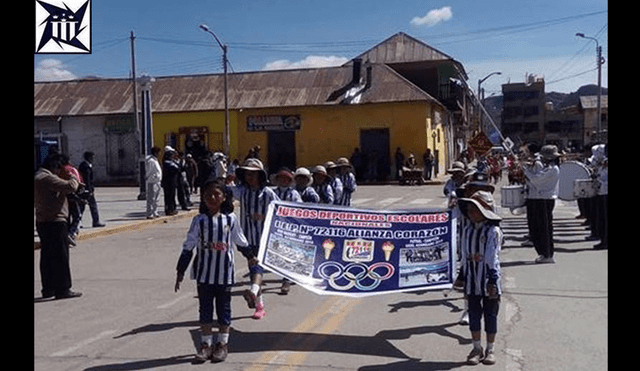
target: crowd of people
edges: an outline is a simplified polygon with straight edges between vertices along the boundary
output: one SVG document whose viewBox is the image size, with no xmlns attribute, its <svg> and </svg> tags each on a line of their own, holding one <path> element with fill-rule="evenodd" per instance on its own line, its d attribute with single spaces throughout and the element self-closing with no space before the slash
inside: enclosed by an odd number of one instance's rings
<svg viewBox="0 0 640 371">
<path fill-rule="evenodd" d="M 259 157 L 259 148 L 254 148 L 242 164 L 231 162 L 221 153 L 208 154 L 204 160 L 197 162 L 189 155 L 184 156 L 166 145 L 163 158 L 159 160 L 160 148 L 154 147 L 146 160 L 147 218 L 157 218 L 160 189 L 164 191 L 165 215 L 175 215 L 178 203 L 184 210 L 193 205 L 189 197 L 200 192 L 199 213 L 194 217 L 184 240 L 176 268 L 175 291 L 179 290 L 187 268 L 191 264 L 191 278 L 196 281 L 199 304 L 199 321 L 201 328 L 201 345 L 195 360 L 223 362 L 228 354 L 229 328 L 231 321 L 231 287 L 235 282 L 234 245 L 246 259 L 250 273 L 251 287 L 242 293 L 249 308 L 254 309 L 253 319 L 260 320 L 266 315 L 262 284 L 264 269 L 256 260 L 268 206 L 273 200 L 350 206 L 357 183 L 353 165 L 345 156 L 310 168 L 282 168 L 269 176 Z M 465 309 L 460 321 L 469 325 L 473 347 L 467 358 L 469 364 L 495 364 L 495 341 L 501 290 L 499 254 L 503 235 L 493 196 L 496 180 L 491 174 L 495 163 L 509 171 L 509 184 L 525 185 L 529 245 L 534 247 L 537 254 L 536 263 L 554 263 L 553 211 L 558 191 L 560 155 L 555 145 L 545 145 L 537 151 L 525 151 L 518 157 L 511 155 L 501 161 L 495 155 L 484 158 L 471 167 L 461 161 L 454 162 L 447 172 L 451 176 L 442 189 L 458 224 L 459 270 L 454 286 L 465 293 Z M 70 165 L 64 156 L 56 154 L 48 156 L 35 176 L 36 227 L 42 241 L 40 266 L 43 298 L 68 298 L 82 295 L 71 290 L 68 247 L 82 209 L 73 210 L 79 192 L 89 193 L 81 197 L 91 208 L 94 225 L 101 226 L 93 193 L 91 169 L 93 153 L 87 153 L 79 171 Z M 595 249 L 606 249 L 608 245 L 608 163 L 606 146 L 598 143 L 584 160 L 588 165 L 598 190 L 592 198 L 578 200 L 581 213 L 593 232 L 589 239 L 600 240 Z M 483 319 L 487 346 L 481 346 L 481 323 Z M 290 282 L 283 279 L 281 294 L 289 293 Z M 218 334 L 213 334 L 214 310 L 219 326 Z M 234 211 L 234 200 L 241 206 L 237 217 Z"/>
</svg>

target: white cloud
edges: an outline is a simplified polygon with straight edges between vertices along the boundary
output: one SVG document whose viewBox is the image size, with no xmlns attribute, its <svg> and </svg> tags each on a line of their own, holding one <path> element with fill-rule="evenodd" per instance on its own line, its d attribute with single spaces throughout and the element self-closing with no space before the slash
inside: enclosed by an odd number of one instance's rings
<svg viewBox="0 0 640 371">
<path fill-rule="evenodd" d="M 339 66 L 349 61 L 349 59 L 344 57 L 334 56 L 308 56 L 300 61 L 290 61 L 285 59 L 273 61 L 266 64 L 262 69 L 263 70 L 297 69 L 302 68 L 313 68 L 326 67 Z"/>
<path fill-rule="evenodd" d="M 438 9 L 434 9 L 429 11 L 425 16 L 421 17 L 414 17 L 409 23 L 415 26 L 426 26 L 430 27 L 435 25 L 441 22 L 447 21 L 452 18 L 452 14 L 451 7 L 447 6 Z"/>
<path fill-rule="evenodd" d="M 71 80 L 77 78 L 73 73 L 66 69 L 64 65 L 60 60 L 54 59 L 48 58 L 50 59 L 44 59 L 39 62 L 34 71 L 34 81 L 52 81 Z"/>
</svg>

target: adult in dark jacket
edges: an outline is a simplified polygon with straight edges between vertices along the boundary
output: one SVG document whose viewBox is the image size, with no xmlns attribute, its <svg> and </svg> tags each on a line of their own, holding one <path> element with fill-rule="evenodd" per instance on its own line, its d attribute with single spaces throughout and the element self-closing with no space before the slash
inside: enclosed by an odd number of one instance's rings
<svg viewBox="0 0 640 371">
<path fill-rule="evenodd" d="M 175 159 L 178 153 L 170 146 L 166 146 L 164 149 L 162 176 L 161 186 L 162 186 L 164 193 L 165 215 L 173 215 L 177 214 L 176 199 L 176 192 L 179 184 L 180 168 Z"/>
<path fill-rule="evenodd" d="M 95 189 L 93 181 L 93 163 L 95 156 L 94 152 L 88 151 L 84 153 L 84 159 L 78 169 L 85 184 L 85 188 L 88 193 L 88 197 L 86 198 L 86 202 L 89 206 L 92 219 L 92 227 L 103 227 L 106 225 L 100 222 L 99 214 L 94 192 Z M 84 211 L 85 205 L 84 203 L 80 205 L 80 216 Z"/>
</svg>

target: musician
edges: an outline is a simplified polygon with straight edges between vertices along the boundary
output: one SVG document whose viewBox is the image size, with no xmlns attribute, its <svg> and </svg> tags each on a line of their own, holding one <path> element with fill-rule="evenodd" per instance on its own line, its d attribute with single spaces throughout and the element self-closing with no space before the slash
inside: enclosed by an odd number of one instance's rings
<svg viewBox="0 0 640 371">
<path fill-rule="evenodd" d="M 599 144 L 592 147 L 592 159 L 593 177 L 597 185 L 597 194 L 594 201 L 595 211 L 595 215 L 592 231 L 601 242 L 595 245 L 593 249 L 608 249 L 608 159 L 606 153 L 607 147 L 603 144 Z"/>
<path fill-rule="evenodd" d="M 534 162 L 532 166 L 525 166 L 524 171 L 526 179 L 527 191 L 527 198 L 526 202 L 528 223 L 530 228 L 530 238 L 539 256 L 535 260 L 536 263 L 555 263 L 553 256 L 554 252 L 553 235 L 553 218 L 552 213 L 558 193 L 559 185 L 559 159 L 560 155 L 555 145 L 545 145 L 540 150 L 539 155 L 539 159 Z"/>
</svg>

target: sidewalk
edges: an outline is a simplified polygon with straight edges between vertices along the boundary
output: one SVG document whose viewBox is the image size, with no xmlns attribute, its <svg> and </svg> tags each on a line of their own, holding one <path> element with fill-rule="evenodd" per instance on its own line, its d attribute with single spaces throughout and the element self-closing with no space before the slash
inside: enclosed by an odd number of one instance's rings
<svg viewBox="0 0 640 371">
<path fill-rule="evenodd" d="M 200 198 L 199 194 L 191 195 L 192 206 L 189 211 L 182 211 L 178 206 L 178 214 L 171 216 L 164 216 L 164 202 L 161 195 L 159 205 L 160 218 L 146 220 L 146 200 L 137 200 L 140 192 L 139 187 L 96 187 L 95 194 L 101 223 L 106 224 L 106 227 L 96 228 L 92 227 L 93 222 L 87 205 L 81 219 L 78 241 L 134 229 L 142 228 L 155 223 L 161 223 L 178 218 L 191 217 L 197 214 Z M 443 184 L 450 177 L 446 174 L 441 174 L 437 177 L 425 182 L 424 186 Z M 39 249 L 40 240 L 35 227 L 35 210 L 34 212 L 34 248 Z M 398 185 L 398 180 L 381 183 L 371 183 L 359 184 L 361 186 L 389 184 Z M 402 187 L 420 187 L 418 186 L 406 185 Z"/>
<path fill-rule="evenodd" d="M 97 187 L 95 193 L 101 222 L 107 226 L 96 228 L 92 227 L 93 222 L 88 206 L 86 206 L 80 223 L 81 227 L 78 237 L 79 241 L 87 239 L 144 227 L 156 223 L 161 223 L 178 218 L 197 215 L 200 195 L 192 195 L 191 200 L 194 204 L 189 211 L 182 211 L 178 206 L 178 214 L 171 216 L 164 216 L 164 207 L 163 196 L 160 197 L 159 208 L 160 217 L 155 219 L 146 219 L 146 200 L 137 200 L 140 192 L 139 187 Z M 34 248 L 38 250 L 40 241 L 35 228 L 35 211 L 34 213 Z"/>
</svg>

